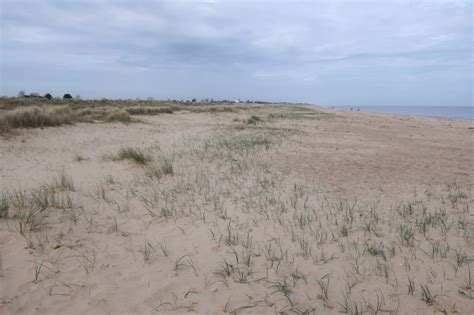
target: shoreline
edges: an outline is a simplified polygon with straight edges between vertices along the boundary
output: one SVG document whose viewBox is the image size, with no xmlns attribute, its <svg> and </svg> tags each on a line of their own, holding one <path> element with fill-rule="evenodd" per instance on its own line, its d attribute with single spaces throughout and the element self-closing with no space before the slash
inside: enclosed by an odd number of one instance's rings
<svg viewBox="0 0 474 315">
<path fill-rule="evenodd" d="M 417 113 L 411 113 L 406 111 L 420 109 L 427 110 L 429 109 L 442 110 L 447 110 L 451 109 L 450 107 L 442 106 L 359 106 L 361 107 L 354 106 L 352 111 L 350 106 L 329 106 L 326 108 L 341 112 L 359 112 L 374 114 L 393 115 L 397 116 L 430 118 L 451 120 L 472 122 L 474 119 L 473 113 L 474 107 L 468 106 L 458 106 L 453 108 L 458 110 L 461 109 L 465 111 L 470 111 L 470 118 L 462 117 L 460 116 L 452 117 L 441 114 Z M 465 112 L 462 116 L 466 115 Z M 358 108 L 361 111 L 357 111 Z"/>
</svg>

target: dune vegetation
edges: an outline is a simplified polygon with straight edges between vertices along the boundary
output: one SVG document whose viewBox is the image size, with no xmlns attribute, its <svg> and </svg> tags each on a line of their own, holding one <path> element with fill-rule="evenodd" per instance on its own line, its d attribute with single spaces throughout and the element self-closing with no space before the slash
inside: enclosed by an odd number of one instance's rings
<svg viewBox="0 0 474 315">
<path fill-rule="evenodd" d="M 469 132 L 463 122 L 450 122 L 451 126 L 435 120 L 401 120 L 388 116 L 375 117 L 333 112 L 322 108 L 271 106 L 156 104 L 106 103 L 85 101 L 68 104 L 26 104 L 12 107 L 7 101 L 0 117 L 5 134 L 15 129 L 67 125 L 59 135 L 52 127 L 33 134 L 24 129 L 0 140 L 0 163 L 5 166 L 0 188 L 1 287 L 2 313 L 58 313 L 71 308 L 84 313 L 110 313 L 289 314 L 345 313 L 349 314 L 470 313 L 474 299 L 474 225 L 472 211 L 472 170 L 462 136 Z M 407 141 L 416 122 L 419 134 L 436 125 L 438 131 L 429 136 L 438 142 L 436 148 L 417 138 Z M 449 165 L 437 166 L 451 157 L 453 145 L 464 157 Z M 112 122 L 134 122 L 134 115 L 141 115 L 134 124 L 118 125 Z M 394 148 L 385 144 L 390 137 Z"/>
</svg>

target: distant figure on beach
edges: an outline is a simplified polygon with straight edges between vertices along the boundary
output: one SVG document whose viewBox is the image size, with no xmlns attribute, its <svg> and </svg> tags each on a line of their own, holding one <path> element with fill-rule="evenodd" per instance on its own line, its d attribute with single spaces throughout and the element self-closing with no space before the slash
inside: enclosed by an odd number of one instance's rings
<svg viewBox="0 0 474 315">
<path fill-rule="evenodd" d="M 353 109 L 351 106 L 350 110 L 352 111 Z"/>
<path fill-rule="evenodd" d="M 359 111 L 359 108 L 357 108 L 357 111 Z"/>
</svg>

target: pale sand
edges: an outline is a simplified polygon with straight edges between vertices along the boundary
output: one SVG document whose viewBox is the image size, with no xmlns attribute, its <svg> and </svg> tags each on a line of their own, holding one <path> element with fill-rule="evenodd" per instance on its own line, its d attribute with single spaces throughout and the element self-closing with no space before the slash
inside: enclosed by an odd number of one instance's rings
<svg viewBox="0 0 474 315">
<path fill-rule="evenodd" d="M 21 189 L 28 194 L 53 181 L 62 171 L 73 180 L 74 191 L 55 188 L 56 206 L 42 211 L 43 225 L 19 235 L 18 218 L 0 219 L 0 247 L 2 266 L 0 270 L 0 314 L 129 314 L 134 313 L 263 314 L 338 313 L 342 311 L 376 313 L 377 309 L 401 314 L 472 313 L 474 308 L 474 292 L 468 280 L 474 281 L 473 138 L 472 122 L 333 111 L 316 108 L 295 110 L 269 106 L 239 113 L 178 113 L 140 118 L 147 123 L 117 124 L 79 124 L 64 127 L 22 130 L 15 135 L 0 139 L 0 192 L 7 196 Z M 141 148 L 153 157 L 155 166 L 165 157 L 173 161 L 174 174 L 156 178 L 147 177 L 148 167 L 111 159 L 124 146 Z M 253 114 L 264 120 L 253 126 L 233 119 L 248 119 Z M 431 290 L 432 298 L 423 297 L 423 289 Z M 321 289 L 329 282 L 327 298 Z M 19 210 L 10 204 L 10 216 Z M 313 110 L 321 110 L 326 115 L 314 115 Z M 86 160 L 76 161 L 77 154 Z"/>
</svg>

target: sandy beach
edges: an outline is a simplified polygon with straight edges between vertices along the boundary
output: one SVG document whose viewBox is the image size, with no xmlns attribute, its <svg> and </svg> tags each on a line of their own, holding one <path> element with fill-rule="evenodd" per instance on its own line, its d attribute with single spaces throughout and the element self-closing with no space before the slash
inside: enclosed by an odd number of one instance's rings
<svg viewBox="0 0 474 315">
<path fill-rule="evenodd" d="M 317 106 L 295 106 L 249 105 L 226 111 L 181 111 L 137 116 L 130 122 L 82 122 L 54 127 L 19 129 L 0 138 L 0 314 L 337 314 L 342 312 L 352 314 L 471 314 L 474 303 L 474 153 L 474 122 L 332 110 Z"/>
</svg>

